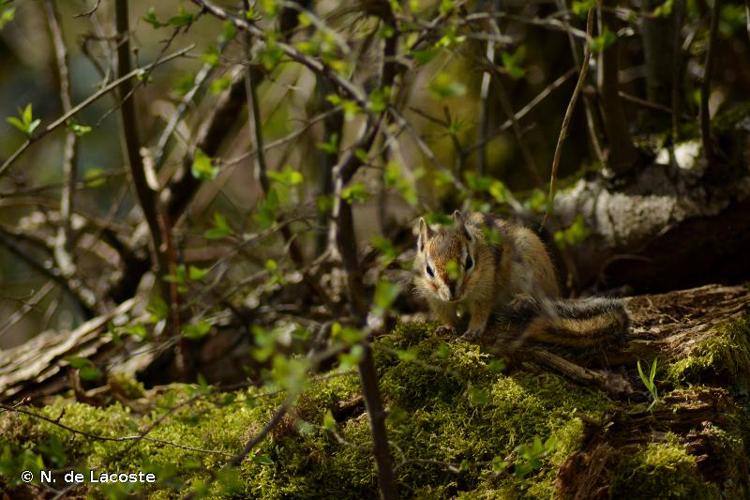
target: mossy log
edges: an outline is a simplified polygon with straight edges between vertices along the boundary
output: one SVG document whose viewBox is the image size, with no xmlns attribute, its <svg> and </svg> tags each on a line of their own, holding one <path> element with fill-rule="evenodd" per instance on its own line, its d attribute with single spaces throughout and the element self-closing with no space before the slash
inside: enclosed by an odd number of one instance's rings
<svg viewBox="0 0 750 500">
<path fill-rule="evenodd" d="M 740 283 L 750 279 L 750 259 L 746 259 L 746 249 L 750 247 L 750 179 L 748 175 L 747 134 L 737 141 L 739 153 L 732 177 L 721 182 L 709 182 L 704 178 L 705 166 L 700 163 L 698 142 L 680 144 L 675 151 L 679 167 L 655 163 L 641 169 L 628 178 L 609 181 L 597 176 L 582 179 L 558 194 L 555 200 L 556 229 L 569 227 L 577 218 L 582 217 L 589 232 L 589 237 L 564 257 L 568 275 L 566 280 L 578 289 L 602 290 L 624 287 L 637 293 L 651 293 L 688 288 L 711 283 Z M 665 147 L 662 157 L 669 157 Z"/>
<path fill-rule="evenodd" d="M 626 396 L 633 392 L 631 381 L 637 381 L 636 364 L 640 361 L 649 364 L 656 358 L 659 365 L 667 367 L 667 380 L 673 385 L 685 383 L 710 383 L 747 390 L 750 383 L 750 325 L 747 319 L 750 312 L 750 291 L 747 287 L 708 286 L 662 294 L 637 296 L 623 299 L 630 321 L 627 338 L 596 348 L 579 349 L 528 341 L 519 349 L 513 349 L 514 342 L 500 326 L 484 338 L 493 337 L 491 348 L 500 355 L 515 357 L 542 365 L 586 385 L 593 385 L 615 396 Z"/>
<path fill-rule="evenodd" d="M 406 498 L 747 498 L 750 427 L 744 384 L 748 376 L 748 289 L 713 286 L 662 295 L 628 298 L 633 331 L 626 344 L 612 349 L 608 359 L 603 352 L 576 353 L 528 343 L 521 348 L 527 355 L 499 358 L 481 347 L 440 333 L 430 323 L 402 322 L 389 333 L 374 340 L 372 346 L 385 408 L 398 490 Z M 377 484 L 368 425 L 356 372 L 339 371 L 312 377 L 288 413 L 242 465 L 206 487 L 206 470 L 216 470 L 241 449 L 245 441 L 263 428 L 286 397 L 285 392 L 251 387 L 227 393 L 178 384 L 147 391 L 132 382 L 131 389 L 97 406 L 71 401 L 73 395 L 44 398 L 43 407 L 9 406 L 0 415 L 1 488 L 13 496 L 44 496 L 44 487 L 22 484 L 17 475 L 32 463 L 52 464 L 59 470 L 98 468 L 125 471 L 139 470 L 146 462 L 161 480 L 152 485 L 136 485 L 131 494 L 168 499 L 200 487 L 210 496 L 269 498 L 287 497 L 376 498 Z M 602 376 L 615 375 L 630 384 L 631 393 L 612 394 L 592 380 L 580 380 L 557 368 L 559 361 Z M 637 358 L 647 363 L 658 356 L 657 399 L 653 404 L 634 367 Z M 69 494 L 108 494 L 106 487 L 87 483 L 71 488 Z M 22 409 L 47 419 L 16 412 Z"/>
</svg>

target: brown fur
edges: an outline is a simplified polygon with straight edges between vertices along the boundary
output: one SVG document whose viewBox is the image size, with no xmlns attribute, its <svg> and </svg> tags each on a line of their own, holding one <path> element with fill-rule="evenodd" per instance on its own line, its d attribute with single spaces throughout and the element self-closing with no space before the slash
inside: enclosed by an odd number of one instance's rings
<svg viewBox="0 0 750 500">
<path fill-rule="evenodd" d="M 416 290 L 425 297 L 434 316 L 445 325 L 457 327 L 459 306 L 470 316 L 465 336 L 471 338 L 482 334 L 493 311 L 511 307 L 516 301 L 548 302 L 557 300 L 560 294 L 556 273 L 547 250 L 538 236 L 529 229 L 487 214 L 473 213 L 464 216 L 456 210 L 453 226 L 434 231 L 420 218 L 417 254 L 414 265 Z M 542 313 L 531 319 L 522 337 L 548 341 L 557 336 L 564 337 L 571 343 L 585 345 L 608 329 L 622 322 L 622 314 L 613 307 L 612 312 L 596 310 L 590 307 L 591 314 L 588 318 L 585 304 L 580 309 L 580 317 L 568 318 Z M 468 268 L 467 256 L 471 257 L 474 265 Z"/>
</svg>

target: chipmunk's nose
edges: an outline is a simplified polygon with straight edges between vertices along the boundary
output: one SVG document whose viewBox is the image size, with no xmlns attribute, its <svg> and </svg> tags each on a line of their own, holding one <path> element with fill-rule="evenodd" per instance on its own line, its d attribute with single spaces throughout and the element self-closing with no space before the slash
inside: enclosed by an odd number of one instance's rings
<svg viewBox="0 0 750 500">
<path fill-rule="evenodd" d="M 457 282 L 456 280 L 448 280 L 447 283 L 446 282 L 449 292 L 450 299 L 452 300 L 456 298 Z"/>
</svg>

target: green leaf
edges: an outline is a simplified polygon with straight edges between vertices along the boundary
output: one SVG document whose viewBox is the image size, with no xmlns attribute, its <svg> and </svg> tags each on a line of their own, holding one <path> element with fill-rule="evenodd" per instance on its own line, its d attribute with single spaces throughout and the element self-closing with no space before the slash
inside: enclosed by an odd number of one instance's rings
<svg viewBox="0 0 750 500">
<path fill-rule="evenodd" d="M 219 169 L 213 166 L 211 160 L 202 150 L 198 149 L 195 154 L 191 170 L 193 176 L 200 180 L 211 180 L 215 178 L 218 173 Z"/>
<path fill-rule="evenodd" d="M 361 148 L 356 148 L 354 153 L 356 158 L 358 158 L 363 164 L 367 164 L 369 162 L 369 158 L 368 153 L 365 149 Z"/>
<path fill-rule="evenodd" d="M 378 88 L 371 92 L 369 96 L 368 105 L 368 109 L 375 113 L 379 113 L 385 111 L 387 107 L 390 96 L 391 90 L 389 86 L 385 88 Z"/>
<path fill-rule="evenodd" d="M 377 283 L 374 295 L 374 304 L 378 313 L 381 314 L 388 310 L 398 296 L 401 290 L 400 284 L 381 280 Z"/>
<path fill-rule="evenodd" d="M 350 121 L 356 117 L 361 111 L 360 107 L 355 101 L 351 100 L 343 100 L 341 104 L 342 108 L 344 112 L 345 120 Z"/>
<path fill-rule="evenodd" d="M 25 133 L 26 131 L 26 126 L 19 118 L 12 116 L 6 118 L 6 121 L 11 125 L 18 129 L 20 131 Z"/>
<path fill-rule="evenodd" d="M 326 142 L 320 142 L 316 145 L 319 149 L 327 154 L 331 154 L 332 155 L 338 153 L 338 139 L 339 137 L 337 133 L 332 133 Z"/>
<path fill-rule="evenodd" d="M 201 56 L 201 60 L 206 64 L 211 66 L 215 66 L 219 63 L 220 59 L 220 54 L 217 48 L 213 45 L 210 45 L 207 49 Z"/>
<path fill-rule="evenodd" d="M 210 269 L 206 269 L 197 267 L 192 265 L 188 266 L 188 276 L 191 281 L 199 281 L 203 279 L 210 271 Z"/>
<path fill-rule="evenodd" d="M 339 355 L 340 369 L 344 371 L 351 370 L 359 364 L 363 358 L 364 354 L 364 349 L 362 345 L 357 344 L 352 347 L 348 353 L 343 353 Z"/>
<path fill-rule="evenodd" d="M 100 187 L 106 184 L 107 180 L 105 176 L 104 177 L 105 171 L 103 168 L 93 167 L 87 169 L 84 174 L 85 187 L 95 189 Z"/>
<path fill-rule="evenodd" d="M 586 17 L 590 9 L 595 8 L 596 4 L 596 0 L 585 0 L 583 1 L 573 1 L 571 8 L 571 11 L 577 16 L 582 17 Z"/>
<path fill-rule="evenodd" d="M 219 43 L 226 43 L 234 39 L 237 33 L 237 29 L 231 21 L 225 21 L 223 24 L 223 28 L 221 33 L 219 37 Z"/>
<path fill-rule="evenodd" d="M 384 183 L 387 188 L 395 188 L 404 199 L 408 203 L 412 206 L 416 206 L 418 202 L 418 195 L 416 189 L 413 184 L 402 175 L 402 173 L 405 169 L 398 163 L 394 161 L 390 161 L 386 166 L 384 174 Z"/>
<path fill-rule="evenodd" d="M 64 359 L 69 363 L 72 368 L 79 369 L 92 364 L 92 362 L 88 359 L 83 357 L 77 356 L 71 356 Z"/>
<path fill-rule="evenodd" d="M 441 72 L 433 80 L 428 87 L 432 93 L 434 98 L 439 99 L 462 96 L 466 93 L 466 86 L 462 83 L 454 81 L 449 73 Z"/>
<path fill-rule="evenodd" d="M 323 426 L 326 430 L 331 431 L 336 431 L 336 422 L 334 416 L 329 408 L 324 415 L 323 420 Z"/>
<path fill-rule="evenodd" d="M 123 332 L 136 338 L 140 340 L 145 340 L 148 336 L 148 332 L 144 324 L 135 324 L 133 325 L 129 325 L 122 328 Z"/>
<path fill-rule="evenodd" d="M 495 456 L 491 462 L 491 467 L 493 472 L 497 474 L 501 473 L 507 469 L 510 465 L 510 463 L 504 460 L 499 456 Z"/>
<path fill-rule="evenodd" d="M 27 134 L 31 136 L 36 129 L 39 125 L 40 125 L 41 121 L 40 119 L 36 119 L 31 122 L 28 125 L 27 130 Z"/>
<path fill-rule="evenodd" d="M 354 345 L 364 340 L 365 336 L 361 330 L 354 328 L 344 327 L 336 321 L 332 326 L 331 331 L 331 338 L 335 340 L 340 341 L 348 345 Z"/>
<path fill-rule="evenodd" d="M 398 252 L 390 240 L 379 235 L 375 235 L 371 240 L 373 247 L 379 251 L 380 255 L 378 258 L 378 262 L 381 268 L 385 268 L 396 259 Z"/>
<path fill-rule="evenodd" d="M 103 375 L 101 371 L 97 367 L 92 364 L 91 366 L 87 366 L 79 369 L 79 375 L 82 380 L 87 381 L 92 381 L 100 379 Z"/>
<path fill-rule="evenodd" d="M 172 17 L 168 20 L 168 24 L 174 27 L 182 27 L 190 25 L 195 20 L 195 16 L 191 13 L 187 12 L 183 7 L 180 7 L 177 15 Z"/>
<path fill-rule="evenodd" d="M 208 239 L 221 239 L 233 233 L 229 225 L 225 216 L 219 212 L 215 212 L 213 216 L 214 223 L 214 227 L 208 230 L 204 233 L 204 237 Z"/>
<path fill-rule="evenodd" d="M 93 362 L 86 358 L 77 356 L 67 357 L 66 360 L 70 365 L 72 367 L 79 370 L 79 375 L 82 380 L 96 380 L 102 377 L 102 373 L 93 363 Z"/>
<path fill-rule="evenodd" d="M 227 89 L 231 86 L 231 78 L 228 76 L 224 76 L 226 77 L 217 78 L 212 81 L 210 85 L 210 91 L 213 95 L 217 95 L 221 93 Z"/>
<path fill-rule="evenodd" d="M 364 184 L 360 182 L 355 182 L 350 184 L 342 190 L 341 195 L 342 199 L 351 204 L 361 203 L 365 201 L 369 198 L 369 193 L 366 188 Z"/>
<path fill-rule="evenodd" d="M 290 167 L 287 167 L 280 171 L 268 171 L 267 174 L 270 180 L 288 186 L 296 186 L 302 184 L 304 178 L 301 172 L 295 170 Z"/>
<path fill-rule="evenodd" d="M 30 103 L 22 110 L 18 109 L 18 117 L 7 117 L 6 121 L 20 131 L 30 136 L 42 121 L 38 119 L 33 120 L 32 104 Z"/>
<path fill-rule="evenodd" d="M 267 455 L 256 455 L 252 457 L 253 462 L 254 462 L 260 465 L 269 466 L 274 465 L 274 461 Z"/>
<path fill-rule="evenodd" d="M 2 30 L 6 25 L 14 20 L 16 9 L 15 7 L 4 7 L 0 15 L 0 30 Z"/>
<path fill-rule="evenodd" d="M 428 63 L 435 58 L 439 51 L 435 49 L 426 49 L 422 50 L 415 50 L 411 52 L 412 56 L 418 65 L 424 65 Z"/>
<path fill-rule="evenodd" d="M 155 9 L 152 5 L 147 11 L 143 18 L 143 20 L 149 24 L 155 29 L 161 28 L 166 25 L 157 19 Z"/>
<path fill-rule="evenodd" d="M 271 71 L 276 68 L 283 58 L 284 52 L 270 36 L 265 45 L 259 52 L 259 58 L 264 67 L 267 71 Z"/>
<path fill-rule="evenodd" d="M 265 197 L 261 201 L 258 206 L 255 216 L 255 220 L 258 222 L 260 229 L 267 229 L 274 224 L 280 204 L 280 200 L 278 191 L 276 187 L 272 186 Z"/>
<path fill-rule="evenodd" d="M 201 320 L 196 322 L 188 324 L 183 327 L 183 336 L 189 339 L 197 340 L 206 336 L 211 330 L 212 326 L 210 322 L 203 320 Z"/>
<path fill-rule="evenodd" d="M 590 234 L 590 232 L 585 223 L 583 216 L 579 214 L 571 225 L 566 229 L 554 232 L 554 240 L 558 247 L 562 249 L 578 245 L 587 239 Z"/>
<path fill-rule="evenodd" d="M 598 36 L 594 37 L 591 41 L 591 48 L 592 52 L 596 53 L 604 51 L 612 45 L 617 41 L 617 35 L 613 32 L 605 28 L 603 32 Z"/>
<path fill-rule="evenodd" d="M 656 17 L 667 17 L 672 14 L 673 6 L 673 0 L 666 0 L 663 4 L 658 6 L 654 8 L 651 14 Z"/>
<path fill-rule="evenodd" d="M 84 124 L 80 124 L 72 120 L 70 120 L 67 125 L 68 129 L 72 131 L 76 136 L 80 137 L 86 135 L 92 131 L 92 127 Z"/>
<path fill-rule="evenodd" d="M 23 123 L 27 125 L 31 123 L 33 115 L 32 112 L 32 105 L 30 102 L 24 109 L 21 114 Z"/>
<path fill-rule="evenodd" d="M 180 96 L 184 96 L 194 87 L 195 83 L 195 75 L 191 73 L 187 73 L 179 76 L 176 80 L 173 87 L 176 94 Z"/>
<path fill-rule="evenodd" d="M 491 184 L 488 191 L 493 198 L 499 203 L 504 203 L 508 201 L 508 191 L 505 184 L 498 180 L 494 180 Z"/>
<path fill-rule="evenodd" d="M 507 73 L 514 79 L 522 78 L 525 74 L 525 70 L 519 65 L 525 57 L 525 46 L 520 46 L 513 52 L 503 52 L 501 55 L 502 64 Z"/>
</svg>

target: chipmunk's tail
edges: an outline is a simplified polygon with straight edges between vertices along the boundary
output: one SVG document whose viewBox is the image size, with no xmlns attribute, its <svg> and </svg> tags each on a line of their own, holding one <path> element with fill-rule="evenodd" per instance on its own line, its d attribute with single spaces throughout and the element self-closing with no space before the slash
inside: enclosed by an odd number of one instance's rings
<svg viewBox="0 0 750 500">
<path fill-rule="evenodd" d="M 499 321 L 506 321 L 516 326 L 512 329 L 520 333 L 516 340 L 520 344 L 529 340 L 562 346 L 577 347 L 592 347 L 623 341 L 628 330 L 629 319 L 622 301 L 608 298 L 589 298 L 585 299 L 529 299 L 518 301 L 499 316 Z"/>
</svg>

